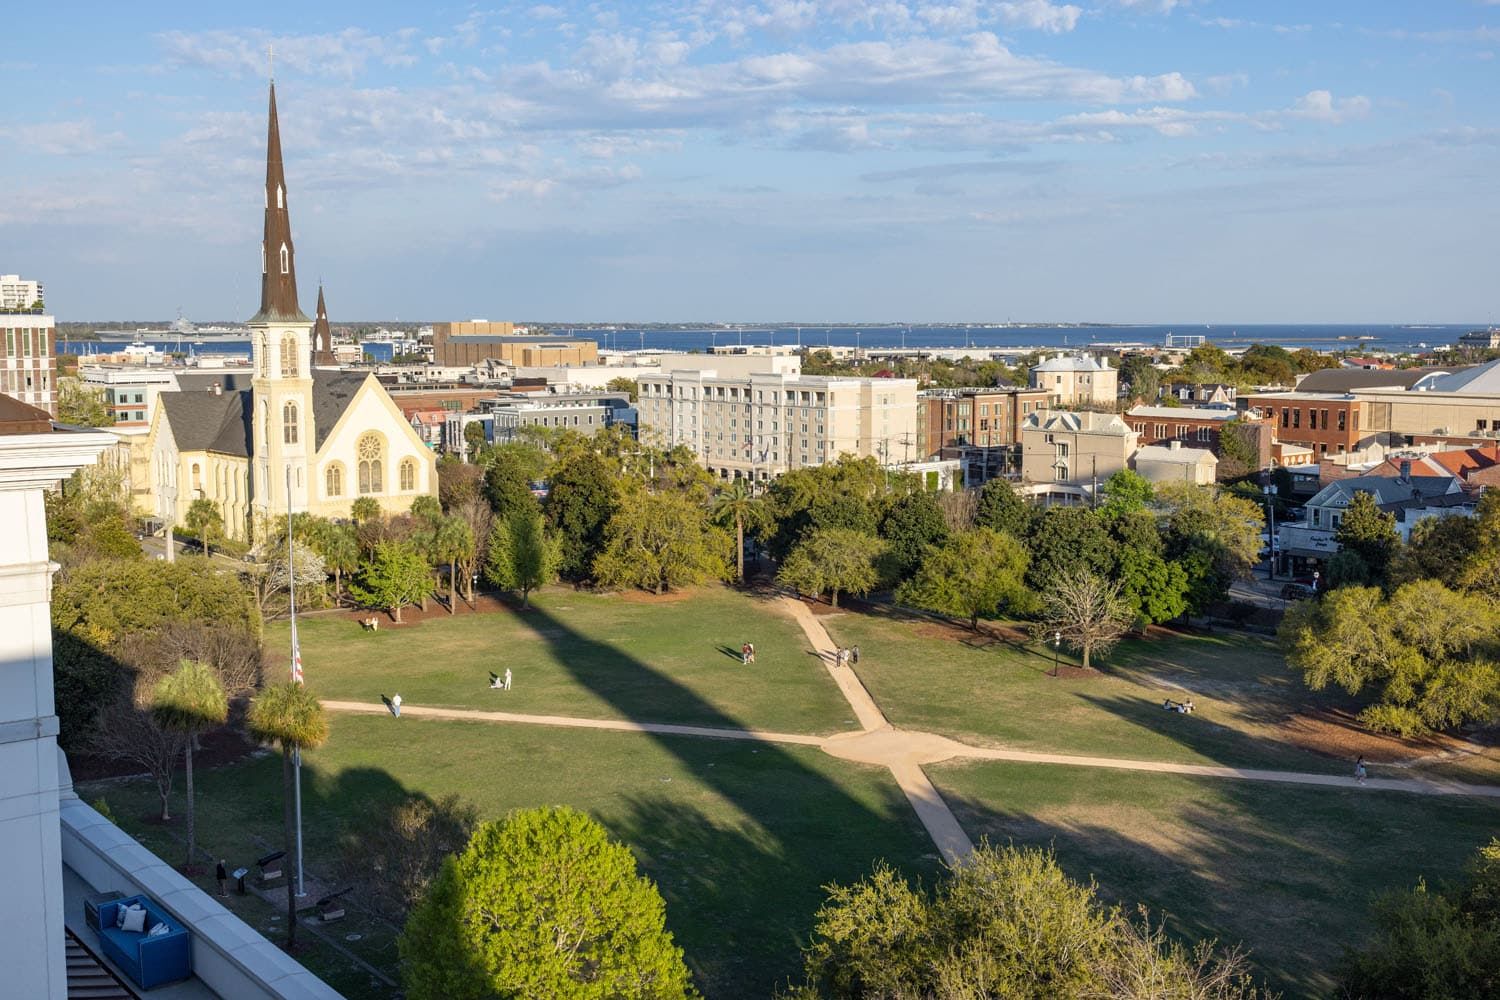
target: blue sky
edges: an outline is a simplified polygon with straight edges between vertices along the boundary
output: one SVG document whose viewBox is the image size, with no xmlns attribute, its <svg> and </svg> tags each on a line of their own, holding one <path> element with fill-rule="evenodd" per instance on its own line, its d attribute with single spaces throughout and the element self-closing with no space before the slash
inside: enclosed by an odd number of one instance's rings
<svg viewBox="0 0 1500 1000">
<path fill-rule="evenodd" d="M 413 8 L 372 3 L 23 5 L 11 8 L 0 70 L 9 114 L 0 155 L 2 270 L 42 279 L 59 318 L 245 318 L 257 305 L 267 45 L 273 44 L 301 293 L 309 311 L 322 276 L 333 318 L 772 321 L 1485 322 L 1500 320 L 1500 64 L 1500 0 L 1301 2 L 1206 0 L 664 0 L 630 5 L 554 2 Z"/>
</svg>

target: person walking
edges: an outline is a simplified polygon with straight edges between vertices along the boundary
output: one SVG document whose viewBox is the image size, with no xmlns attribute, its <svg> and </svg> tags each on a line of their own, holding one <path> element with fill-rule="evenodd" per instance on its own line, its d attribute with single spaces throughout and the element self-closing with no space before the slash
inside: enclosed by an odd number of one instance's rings
<svg viewBox="0 0 1500 1000">
<path fill-rule="evenodd" d="M 217 864 L 215 873 L 218 885 L 219 893 L 221 897 L 227 896 L 227 873 L 225 860 L 221 858 Z"/>
<path fill-rule="evenodd" d="M 401 713 L 401 708 L 402 700 L 400 694 L 394 694 L 391 700 L 391 706 L 394 717 L 399 718 Z"/>
<path fill-rule="evenodd" d="M 858 664 L 860 661 L 860 647 L 856 644 L 851 649 L 852 664 Z"/>
<path fill-rule="evenodd" d="M 1366 780 L 1367 774 L 1366 766 L 1364 757 L 1361 754 L 1357 759 L 1355 766 L 1354 773 L 1356 780 L 1359 785 L 1364 785 Z"/>
</svg>

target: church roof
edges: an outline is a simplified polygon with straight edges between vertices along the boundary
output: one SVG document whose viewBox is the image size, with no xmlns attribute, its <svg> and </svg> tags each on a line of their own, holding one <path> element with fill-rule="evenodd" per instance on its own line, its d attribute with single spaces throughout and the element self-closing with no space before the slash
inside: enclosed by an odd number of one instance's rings
<svg viewBox="0 0 1500 1000">
<path fill-rule="evenodd" d="M 204 369 L 200 370 L 176 372 L 175 377 L 178 390 L 185 392 L 210 391 L 216 383 L 226 392 L 246 390 L 251 388 L 252 374 L 248 369 L 237 370 L 225 369 Z"/>
<path fill-rule="evenodd" d="M 251 456 L 252 418 L 252 394 L 248 391 L 216 393 L 212 391 L 161 392 L 158 397 L 179 451 L 206 451 L 246 458 Z"/>
<path fill-rule="evenodd" d="M 250 321 L 308 321 L 298 303 L 295 274 L 295 256 L 290 225 L 274 84 L 270 85 L 265 193 L 265 215 L 262 246 L 263 254 L 262 295 L 260 310 Z M 281 252 L 284 247 L 286 251 L 286 267 L 281 265 Z"/>
<path fill-rule="evenodd" d="M 314 425 L 316 430 L 315 447 L 321 448 L 330 432 L 369 375 L 314 369 L 312 399 Z"/>
<path fill-rule="evenodd" d="M 320 282 L 311 342 L 312 346 L 312 364 L 317 365 L 326 365 L 334 362 L 331 327 L 328 320 L 323 287 Z"/>
</svg>

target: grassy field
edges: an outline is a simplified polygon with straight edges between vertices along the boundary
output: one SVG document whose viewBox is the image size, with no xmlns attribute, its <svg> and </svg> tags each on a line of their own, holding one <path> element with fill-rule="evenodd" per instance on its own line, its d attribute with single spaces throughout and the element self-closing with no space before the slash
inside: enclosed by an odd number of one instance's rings
<svg viewBox="0 0 1500 1000">
<path fill-rule="evenodd" d="M 398 691 L 406 704 L 754 728 L 808 734 L 829 734 L 853 727 L 853 716 L 795 624 L 772 602 L 724 588 L 708 588 L 664 601 L 632 595 L 597 595 L 558 589 L 534 596 L 532 610 L 440 617 L 405 626 L 382 625 L 378 632 L 365 632 L 345 616 L 312 617 L 298 624 L 307 683 L 324 698 L 372 702 Z M 276 663 L 284 663 L 289 644 L 285 622 L 269 625 L 265 639 Z M 502 673 L 512 669 L 514 689 L 503 693 L 489 688 L 489 672 Z M 757 646 L 757 663 L 749 669 L 740 664 L 739 647 L 746 639 Z"/>
<path fill-rule="evenodd" d="M 309 872 L 329 873 L 341 836 L 356 835 L 365 816 L 416 791 L 434 798 L 457 792 L 489 818 L 516 807 L 566 803 L 588 810 L 632 848 L 667 900 L 669 923 L 708 996 L 764 998 L 799 967 L 799 949 L 828 881 L 857 879 L 879 858 L 929 877 L 938 865 L 932 846 L 887 771 L 835 760 L 812 748 L 758 746 L 737 742 L 365 716 L 336 716 L 328 745 L 304 757 L 304 807 Z M 280 759 L 267 757 L 200 775 L 199 837 L 205 848 L 239 863 L 280 842 Z M 142 820 L 155 807 L 148 787 L 136 782 L 82 789 L 87 799 L 104 793 L 122 825 L 171 860 L 181 852 L 175 831 Z M 367 915 L 356 915 L 330 929 L 347 948 L 390 973 L 395 969 L 394 929 Z M 353 998 L 388 995 L 344 958 L 323 947 L 298 957 Z M 241 903 L 268 937 L 280 933 L 269 908 Z M 341 941 L 350 932 L 362 935 L 357 943 Z"/>
<path fill-rule="evenodd" d="M 1125 641 L 1089 674 L 1067 669 L 1054 678 L 1052 651 L 969 635 L 926 621 L 867 614 L 846 614 L 823 619 L 831 635 L 840 645 L 861 647 L 860 677 L 896 726 L 942 733 L 974 744 L 1022 749 L 1196 763 L 1212 763 L 1314 771 L 1342 771 L 1348 762 L 1301 746 L 1285 726 L 1308 702 L 1308 694 L 1272 643 L 1247 636 L 1160 636 Z M 1196 705 L 1191 717 L 1161 710 L 1162 700 L 1191 698 Z M 1077 663 L 1064 651 L 1061 664 Z"/>
<path fill-rule="evenodd" d="M 1291 997 L 1327 995 L 1330 971 L 1345 947 L 1362 944 L 1371 895 L 1386 889 L 1411 886 L 1420 876 L 1435 884 L 1457 876 L 1476 848 L 1500 832 L 1500 804 L 1485 800 L 1434 798 L 1350 788 L 1333 790 L 1163 775 L 985 762 L 941 764 L 927 770 L 969 833 L 999 842 L 1054 847 L 1064 869 L 1079 879 L 1096 878 L 1104 897 L 1132 906 L 1138 902 L 1169 916 L 1169 928 L 1193 937 L 1212 936 L 1249 947 L 1259 968 Z"/>
</svg>

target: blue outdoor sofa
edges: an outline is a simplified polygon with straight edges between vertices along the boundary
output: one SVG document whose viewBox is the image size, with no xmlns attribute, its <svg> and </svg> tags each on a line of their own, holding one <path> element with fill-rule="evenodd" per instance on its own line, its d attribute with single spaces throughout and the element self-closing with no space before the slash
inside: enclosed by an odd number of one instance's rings
<svg viewBox="0 0 1500 1000">
<path fill-rule="evenodd" d="M 100 947 L 103 955 L 121 969 L 141 988 L 146 989 L 187 978 L 192 974 L 190 932 L 145 895 L 137 895 L 101 904 L 98 910 Z M 138 933 L 128 932 L 116 926 L 117 910 L 137 904 L 146 910 L 144 930 Z M 158 924 L 165 924 L 169 929 L 168 933 L 150 936 L 146 933 Z"/>
</svg>

